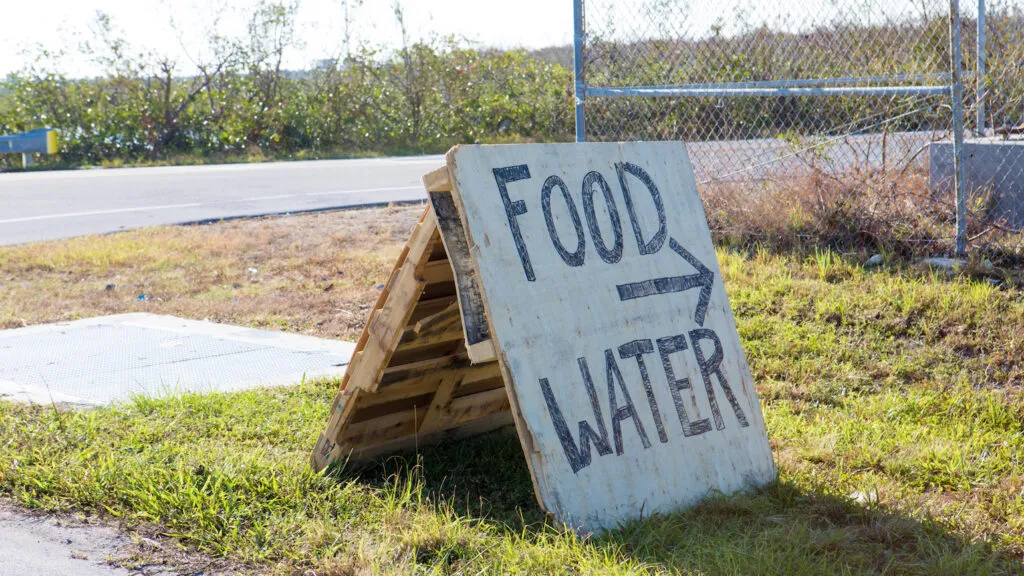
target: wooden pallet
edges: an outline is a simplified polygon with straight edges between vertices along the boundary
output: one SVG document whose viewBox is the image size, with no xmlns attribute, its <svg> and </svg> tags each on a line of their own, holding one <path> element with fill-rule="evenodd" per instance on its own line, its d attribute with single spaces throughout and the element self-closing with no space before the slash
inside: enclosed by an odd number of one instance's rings
<svg viewBox="0 0 1024 576">
<path fill-rule="evenodd" d="M 386 453 L 406 451 L 442 439 L 483 433 L 513 423 L 509 399 L 490 338 L 464 232 L 451 199 L 447 166 L 423 177 L 431 201 L 412 233 L 372 311 L 333 402 L 328 426 L 318 439 L 311 460 L 316 471 L 338 463 L 359 464 Z"/>
<path fill-rule="evenodd" d="M 694 504 L 710 492 L 731 492 L 772 482 L 776 474 L 757 397 L 731 312 L 683 143 L 596 143 L 587 144 L 454 147 L 446 156 L 446 166 L 423 178 L 431 202 L 412 234 L 372 312 L 331 409 L 330 422 L 311 458 L 318 471 L 339 464 L 364 462 L 382 454 L 413 449 L 442 438 L 466 436 L 514 423 L 541 507 L 577 529 L 591 531 L 640 518 L 645 509 L 660 512 Z M 599 229 L 593 200 L 599 191 L 606 208 Z M 585 229 L 568 186 L 581 191 Z M 574 228 L 580 246 L 572 253 L 562 242 L 570 238 Z M 584 260 L 587 235 L 598 256 Z M 551 212 L 551 192 L 559 193 L 559 212 Z M 607 403 L 603 402 L 595 380 L 607 385 Z M 660 361 L 662 374 L 648 372 L 649 363 Z M 632 201 L 650 195 L 639 213 Z M 513 202 L 505 184 L 516 181 Z M 637 248 L 627 245 L 630 225 Z"/>
</svg>

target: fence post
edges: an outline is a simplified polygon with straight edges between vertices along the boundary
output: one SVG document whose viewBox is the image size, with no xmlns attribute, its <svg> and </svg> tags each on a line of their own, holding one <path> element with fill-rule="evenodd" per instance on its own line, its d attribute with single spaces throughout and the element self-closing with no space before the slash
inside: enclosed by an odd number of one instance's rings
<svg viewBox="0 0 1024 576">
<path fill-rule="evenodd" d="M 583 36 L 584 32 L 583 13 L 583 0 L 573 0 L 574 34 L 574 92 L 575 114 L 575 142 L 585 142 L 585 122 L 584 111 L 585 89 L 583 74 Z"/>
<path fill-rule="evenodd" d="M 986 63 L 987 53 L 985 31 L 986 18 L 985 11 L 985 0 L 978 0 L 977 33 L 977 49 L 976 108 L 976 125 L 977 135 L 981 137 L 985 136 L 985 99 L 987 94 L 986 77 Z"/>
<path fill-rule="evenodd" d="M 961 69 L 962 60 L 961 47 L 961 18 L 959 0 L 950 0 L 950 13 L 951 71 L 951 95 L 954 165 L 954 187 L 956 206 L 956 238 L 955 249 L 957 257 L 966 254 L 966 206 L 965 167 L 963 161 L 963 134 L 964 128 L 963 105 L 963 87 Z"/>
</svg>

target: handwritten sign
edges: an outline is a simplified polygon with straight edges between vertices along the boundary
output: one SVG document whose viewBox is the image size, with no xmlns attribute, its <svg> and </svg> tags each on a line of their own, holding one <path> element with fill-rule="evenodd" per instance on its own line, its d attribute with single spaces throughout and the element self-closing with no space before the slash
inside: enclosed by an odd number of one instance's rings
<svg viewBox="0 0 1024 576">
<path fill-rule="evenodd" d="M 738 337 L 686 151 L 682 143 L 578 144 L 456 147 L 447 155 L 454 197 L 464 226 L 513 411 L 542 506 L 582 530 L 613 527 L 621 522 L 690 505 L 714 491 L 729 492 L 769 483 L 776 475 L 758 400 Z"/>
</svg>

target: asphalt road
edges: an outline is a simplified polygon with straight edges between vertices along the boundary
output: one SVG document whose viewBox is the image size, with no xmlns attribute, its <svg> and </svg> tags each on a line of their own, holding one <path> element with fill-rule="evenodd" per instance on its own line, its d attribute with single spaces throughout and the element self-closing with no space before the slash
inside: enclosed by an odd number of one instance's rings
<svg viewBox="0 0 1024 576">
<path fill-rule="evenodd" d="M 226 218 L 330 209 L 370 204 L 425 199 L 421 175 L 443 164 L 443 156 L 287 162 L 254 164 L 83 170 L 0 174 L 0 245 L 18 244 L 145 227 Z"/>
<path fill-rule="evenodd" d="M 368 204 L 425 199 L 421 175 L 443 164 L 443 156 L 413 157 L 147 168 L 106 169 L 0 174 L 0 245 L 25 243 L 143 227 L 239 217 L 351 207 Z M 826 147 L 804 150 L 810 143 L 792 146 L 779 139 L 696 142 L 687 145 L 698 183 L 782 179 L 809 173 L 813 166 L 832 172 L 867 166 L 893 168 L 913 158 L 920 164 L 928 155 L 915 153 L 936 135 L 925 132 L 910 133 L 870 134 L 824 139 Z"/>
<path fill-rule="evenodd" d="M 64 524 L 47 517 L 31 517 L 6 508 L 0 502 L 0 576 L 128 576 L 132 573 L 126 569 L 112 567 L 106 563 L 106 558 L 118 556 L 121 549 L 127 546 L 130 541 L 112 528 L 95 526 L 89 527 Z"/>
</svg>

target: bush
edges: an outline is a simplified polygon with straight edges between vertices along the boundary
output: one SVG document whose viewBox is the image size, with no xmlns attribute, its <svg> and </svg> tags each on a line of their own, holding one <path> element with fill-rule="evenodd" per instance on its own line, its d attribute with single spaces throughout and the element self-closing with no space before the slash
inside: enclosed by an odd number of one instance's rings
<svg viewBox="0 0 1024 576">
<path fill-rule="evenodd" d="M 0 82 L 0 133 L 16 133 L 45 126 L 60 130 L 60 154 L 54 158 L 40 158 L 41 166 L 150 163 L 186 160 L 217 161 L 241 156 L 314 157 L 363 153 L 439 153 L 456 143 L 569 140 L 573 132 L 572 73 L 565 66 L 540 60 L 522 51 L 480 51 L 451 39 L 429 39 L 407 44 L 390 54 L 364 46 L 347 57 L 323 61 L 308 71 L 282 70 L 283 56 L 293 43 L 293 6 L 265 2 L 253 15 L 246 39 L 209 38 L 209 60 L 197 62 L 199 74 L 178 76 L 176 62 L 158 55 L 131 56 L 106 16 L 99 15 L 92 58 L 107 70 L 102 78 L 70 79 L 53 64 L 34 64 Z M 0 168 L 18 165 L 20 158 L 0 157 Z M 43 53 L 38 62 L 53 60 Z"/>
</svg>

